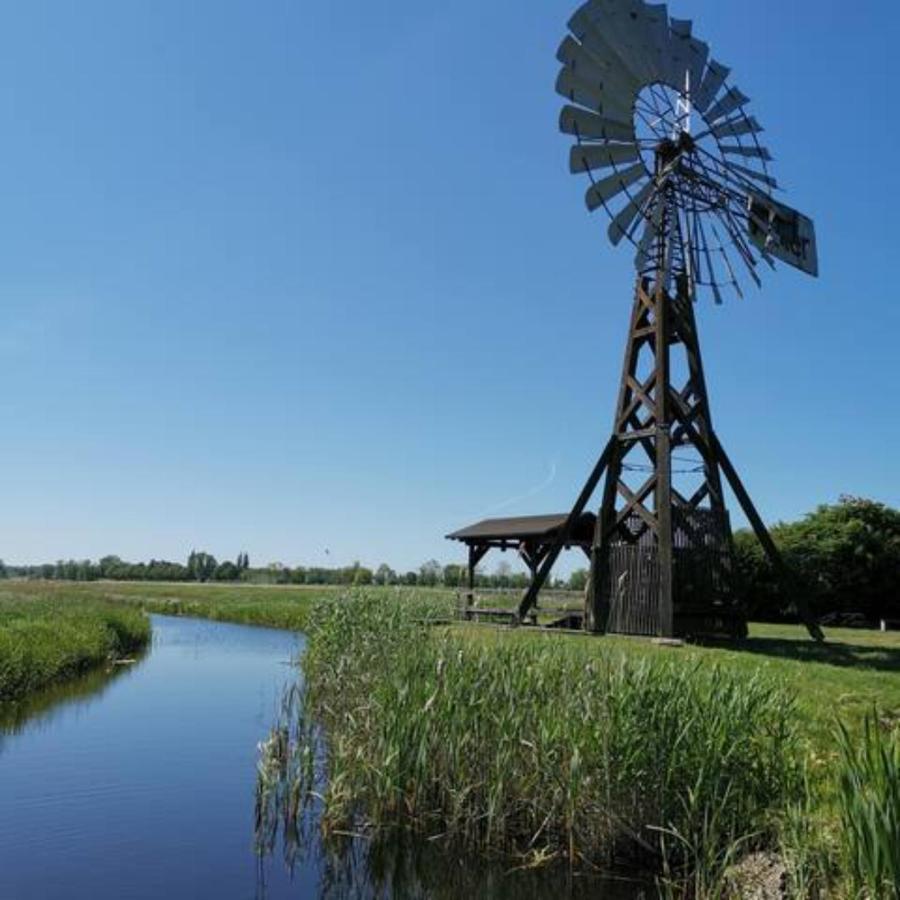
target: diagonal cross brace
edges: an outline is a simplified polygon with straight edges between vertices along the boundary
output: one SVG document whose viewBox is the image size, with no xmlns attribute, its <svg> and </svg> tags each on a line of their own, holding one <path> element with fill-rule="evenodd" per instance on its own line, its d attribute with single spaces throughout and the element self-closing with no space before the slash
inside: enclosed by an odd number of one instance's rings
<svg viewBox="0 0 900 900">
<path fill-rule="evenodd" d="M 786 583 L 791 583 L 792 575 L 775 543 L 757 511 L 741 480 L 716 435 L 711 432 L 710 437 L 711 449 L 753 528 L 760 543 L 775 568 L 785 577 Z M 825 635 L 805 600 L 799 593 L 793 598 L 800 617 L 810 634 L 816 641 L 824 642 Z"/>
<path fill-rule="evenodd" d="M 523 621 L 534 606 L 538 596 L 545 583 L 563 548 L 570 543 L 575 527 L 588 504 L 609 464 L 616 444 L 616 438 L 612 437 L 608 443 L 584 487 L 566 521 L 550 548 L 526 591 L 520 604 L 517 617 L 519 622 Z"/>
<path fill-rule="evenodd" d="M 708 466 L 720 466 L 764 550 L 775 568 L 790 582 L 791 573 L 754 505 L 739 476 L 715 433 L 710 431 L 708 443 L 689 422 L 681 422 L 693 445 L 699 450 Z M 820 626 L 803 597 L 798 594 L 794 599 L 800 617 L 812 637 L 820 643 L 826 639 Z"/>
</svg>

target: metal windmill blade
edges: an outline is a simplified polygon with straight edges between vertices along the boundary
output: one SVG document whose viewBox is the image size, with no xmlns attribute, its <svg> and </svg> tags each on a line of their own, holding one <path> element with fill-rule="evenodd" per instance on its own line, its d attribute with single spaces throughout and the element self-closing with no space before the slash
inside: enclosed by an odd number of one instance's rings
<svg viewBox="0 0 900 900">
<path fill-rule="evenodd" d="M 718 303 L 726 289 L 741 295 L 741 275 L 758 285 L 758 263 L 781 260 L 809 272 L 818 271 L 813 222 L 771 198 L 777 184 L 767 168 L 773 156 L 759 140 L 764 128 L 748 111 L 749 96 L 728 83 L 730 69 L 712 57 L 709 46 L 697 37 L 691 21 L 669 17 L 667 6 L 635 0 L 587 0 L 569 20 L 569 33 L 557 54 L 563 65 L 556 90 L 569 101 L 560 118 L 560 129 L 578 140 L 571 153 L 570 170 L 591 179 L 586 197 L 589 210 L 605 209 L 611 220 L 608 236 L 614 245 L 627 238 L 639 246 L 636 259 L 645 262 L 659 222 L 657 198 L 664 191 L 673 210 L 666 218 L 679 245 L 669 256 L 681 260 L 694 293 L 706 289 Z"/>
</svg>

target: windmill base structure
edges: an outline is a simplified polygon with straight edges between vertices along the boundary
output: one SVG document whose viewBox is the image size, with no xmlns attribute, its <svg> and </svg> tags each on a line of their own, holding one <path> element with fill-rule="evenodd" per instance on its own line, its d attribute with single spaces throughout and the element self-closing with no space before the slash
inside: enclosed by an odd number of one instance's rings
<svg viewBox="0 0 900 900">
<path fill-rule="evenodd" d="M 643 276 L 637 282 L 612 435 L 568 517 L 545 554 L 519 606 L 518 620 L 526 621 L 562 549 L 577 543 L 575 532 L 603 480 L 602 502 L 590 550 L 590 571 L 583 622 L 587 631 L 666 637 L 746 637 L 746 616 L 735 590 L 732 532 L 723 494 L 723 481 L 728 483 L 774 567 L 785 574 L 787 569 L 770 535 L 713 428 L 693 303 L 687 292 L 685 278 L 678 278 L 674 296 L 665 290 L 663 282 Z M 675 485 L 679 453 L 688 447 L 700 455 L 699 484 L 688 497 Z M 821 639 L 821 631 L 801 600 L 799 614 L 815 638 Z M 681 383 L 673 381 L 672 356 L 680 352 L 687 375 Z M 626 469 L 641 474 L 637 485 L 627 480 Z M 639 455 L 648 462 L 629 466 L 629 460 Z"/>
<path fill-rule="evenodd" d="M 588 631 L 671 637 L 740 636 L 746 634 L 746 617 L 735 590 L 733 537 L 722 487 L 728 484 L 774 567 L 790 585 L 789 572 L 714 430 L 693 303 L 703 294 L 721 305 L 725 292 L 743 296 L 739 273 L 761 286 L 758 267 L 782 262 L 815 277 L 819 271 L 813 220 L 772 198 L 779 185 L 767 168 L 773 156 L 760 142 L 761 124 L 745 111 L 750 99 L 728 81 L 731 70 L 712 57 L 709 46 L 694 35 L 691 21 L 671 18 L 665 5 L 633 0 L 587 0 L 572 16 L 556 57 L 562 64 L 555 90 L 567 100 L 560 117 L 560 131 L 576 139 L 568 160 L 571 173 L 589 177 L 585 201 L 590 213 L 603 209 L 609 216 L 608 237 L 614 246 L 631 243 L 635 248 L 636 285 L 612 435 L 569 514 L 540 525 L 520 520 L 504 530 L 489 522 L 450 536 L 470 544 L 470 594 L 475 564 L 491 546 L 505 547 L 522 535 L 520 550 L 533 575 L 515 616 L 519 623 L 532 619 L 538 596 L 563 548 L 579 547 L 591 558 L 583 624 Z M 813 638 L 823 637 L 799 590 L 792 599 Z M 584 524 L 597 508 L 592 537 L 585 541 Z M 593 501 L 602 483 L 602 500 Z"/>
</svg>

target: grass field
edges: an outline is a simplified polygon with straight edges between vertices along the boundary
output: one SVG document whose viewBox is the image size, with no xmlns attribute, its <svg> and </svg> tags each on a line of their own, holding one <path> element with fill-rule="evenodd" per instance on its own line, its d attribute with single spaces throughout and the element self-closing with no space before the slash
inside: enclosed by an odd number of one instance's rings
<svg viewBox="0 0 900 900">
<path fill-rule="evenodd" d="M 132 654 L 144 646 L 150 638 L 150 626 L 147 618 L 139 609 L 126 607 L 98 597 L 59 590 L 56 586 L 7 584 L 0 586 L 0 702 L 17 700 L 31 693 L 78 676 L 111 660 Z"/>
</svg>

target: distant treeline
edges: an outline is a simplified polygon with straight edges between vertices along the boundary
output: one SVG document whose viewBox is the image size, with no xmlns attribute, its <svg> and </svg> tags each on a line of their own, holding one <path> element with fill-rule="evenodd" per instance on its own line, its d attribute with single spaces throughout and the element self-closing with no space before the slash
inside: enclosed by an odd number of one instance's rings
<svg viewBox="0 0 900 900">
<path fill-rule="evenodd" d="M 0 578 L 16 578 L 88 582 L 98 580 L 176 582 L 242 582 L 263 584 L 304 585 L 389 585 L 397 586 L 458 587 L 466 583 L 466 567 L 461 565 L 442 565 L 434 559 L 424 563 L 416 570 L 399 572 L 384 563 L 375 570 L 356 563 L 351 566 L 333 568 L 297 566 L 293 568 L 276 562 L 263 567 L 252 567 L 247 553 L 240 553 L 236 560 L 218 561 L 211 553 L 193 551 L 185 563 L 157 560 L 132 564 L 112 554 L 97 561 L 85 560 L 70 560 L 31 566 L 6 565 L 0 560 Z M 523 573 L 514 573 L 507 562 L 501 561 L 492 575 L 480 570 L 476 576 L 476 586 L 483 589 L 525 589 L 529 578 Z"/>
<path fill-rule="evenodd" d="M 735 536 L 737 590 L 754 619 L 777 621 L 794 617 L 797 592 L 802 590 L 810 606 L 818 615 L 854 613 L 876 623 L 880 619 L 900 620 L 900 511 L 875 501 L 843 496 L 837 504 L 821 506 L 798 522 L 778 524 L 771 530 L 791 573 L 788 583 L 773 569 L 753 533 L 739 530 Z M 466 566 L 429 560 L 412 571 L 397 571 L 385 563 L 374 569 L 358 564 L 339 568 L 288 566 L 276 563 L 254 568 L 245 552 L 235 559 L 220 561 L 207 552 L 192 551 L 185 563 L 154 560 L 147 563 L 129 563 L 116 556 L 107 556 L 96 562 L 71 560 L 35 566 L 6 566 L 0 561 L 0 577 L 78 581 L 106 580 L 184 582 L 239 582 L 293 585 L 397 585 L 458 588 L 466 585 Z M 507 559 L 500 559 L 492 573 L 479 568 L 475 580 L 476 588 L 523 590 L 528 584 L 527 574 L 513 571 Z M 566 580 L 554 580 L 552 587 L 584 591 L 588 572 L 579 569 Z"/>
</svg>

